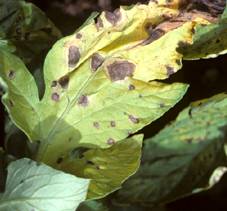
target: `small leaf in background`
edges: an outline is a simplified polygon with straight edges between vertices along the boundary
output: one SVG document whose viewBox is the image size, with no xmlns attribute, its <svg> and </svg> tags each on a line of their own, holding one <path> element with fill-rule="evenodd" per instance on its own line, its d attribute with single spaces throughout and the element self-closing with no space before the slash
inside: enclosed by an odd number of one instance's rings
<svg viewBox="0 0 227 211">
<path fill-rule="evenodd" d="M 209 185 L 209 178 L 214 170 L 218 167 L 227 166 L 224 148 L 224 143 L 226 139 L 227 115 L 227 94 L 220 94 L 209 99 L 193 104 L 180 113 L 176 120 L 171 124 L 162 130 L 152 138 L 145 141 L 141 167 L 138 172 L 123 185 L 123 189 L 119 190 L 118 195 L 118 200 L 123 203 L 146 203 L 151 206 L 172 200 L 183 195 L 192 193 L 194 189 L 201 188 L 207 188 Z"/>
<path fill-rule="evenodd" d="M 114 191 L 120 188 L 122 183 L 137 171 L 139 167 L 140 163 L 141 151 L 143 135 L 136 135 L 131 138 L 118 142 L 111 147 L 106 149 L 92 149 L 87 151 L 83 154 L 81 159 L 70 159 L 63 161 L 59 164 L 59 168 L 65 171 L 75 175 L 79 175 L 80 177 L 92 179 L 91 180 L 88 193 L 88 199 L 94 199 L 101 198 Z M 108 140 L 111 142 L 114 140 Z"/>
<path fill-rule="evenodd" d="M 61 37 L 61 33 L 59 31 L 55 26 L 45 15 L 39 8 L 32 4 L 26 2 L 22 0 L 18 1 L 19 0 L 0 0 L 0 38 L 7 41 L 11 44 L 16 47 L 15 52 L 26 64 L 34 61 L 36 57 L 41 56 L 41 54 L 45 53 L 45 50 L 49 49 L 55 41 Z"/>
<path fill-rule="evenodd" d="M 217 23 L 215 23 L 205 26 L 198 26 L 196 29 L 194 39 L 194 44 L 191 46 L 185 46 L 185 47 L 181 49 L 181 51 L 184 55 L 184 59 L 190 59 L 209 58 L 213 58 L 218 56 L 219 55 L 226 54 L 227 52 L 227 40 L 226 36 L 227 32 L 227 8 L 226 8 L 223 14 L 219 19 Z M 216 5 L 217 9 L 218 7 L 225 7 L 226 1 L 220 1 L 221 6 L 217 5 Z M 217 4 L 218 4 L 216 0 L 214 4 Z"/>
<path fill-rule="evenodd" d="M 2 49 L 6 51 L 13 52 L 11 53 L 15 52 L 15 47 L 8 41 L 3 39 L 2 40 L 0 36 L 0 49 Z"/>
<path fill-rule="evenodd" d="M 8 169 L 8 173 L 6 185 L 5 192 L 0 195 L 0 210 L 3 211 L 21 210 L 25 211 L 36 210 L 46 210 L 50 211 L 54 210 L 63 211 L 63 210 L 74 211 L 78 207 L 81 202 L 85 200 L 89 183 L 89 180 L 87 179 L 78 178 L 72 175 L 61 172 L 53 169 L 43 164 L 37 163 L 31 160 L 27 159 L 20 159 L 9 164 Z"/>
</svg>

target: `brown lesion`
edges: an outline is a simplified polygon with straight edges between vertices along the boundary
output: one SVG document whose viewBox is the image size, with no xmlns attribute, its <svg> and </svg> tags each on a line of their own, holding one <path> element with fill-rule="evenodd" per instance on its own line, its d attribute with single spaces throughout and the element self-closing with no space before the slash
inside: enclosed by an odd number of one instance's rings
<svg viewBox="0 0 227 211">
<path fill-rule="evenodd" d="M 89 103 L 88 97 L 85 95 L 81 95 L 78 101 L 78 104 L 83 107 L 87 107 Z"/>
<path fill-rule="evenodd" d="M 195 11 L 195 10 L 197 11 L 206 13 L 212 16 L 212 17 L 216 17 L 216 18 L 223 13 L 224 10 L 226 5 L 226 1 L 224 0 L 180 0 L 180 8 L 188 12 Z"/>
<path fill-rule="evenodd" d="M 218 0 L 214 1 L 208 0 L 174 0 L 172 1 L 166 1 L 166 5 L 163 6 L 171 8 L 177 8 L 179 9 L 179 13 L 177 16 L 173 16 L 163 15 L 163 19 L 165 20 L 158 25 L 156 26 L 150 26 L 146 24 L 145 26 L 145 30 L 146 30 L 148 34 L 148 38 L 146 39 L 141 43 L 139 44 L 145 45 L 149 44 L 156 40 L 160 38 L 168 32 L 180 27 L 185 23 L 187 22 L 194 21 L 199 18 L 203 19 L 211 23 L 215 23 L 217 22 L 219 17 L 223 12 L 227 3 L 223 0 Z"/>
<path fill-rule="evenodd" d="M 112 25 L 116 25 L 121 19 L 122 14 L 121 13 L 120 9 L 117 9 L 113 12 L 106 11 L 105 13 L 105 17 L 109 23 L 110 22 Z"/>
<path fill-rule="evenodd" d="M 91 68 L 94 73 L 100 66 L 101 66 L 104 61 L 104 59 L 100 54 L 96 53 L 94 53 L 91 58 Z"/>
<path fill-rule="evenodd" d="M 132 77 L 136 67 L 135 64 L 134 64 L 130 62 L 125 60 L 126 61 L 116 61 L 111 64 L 107 66 L 107 71 L 110 78 L 112 82 L 116 81 L 123 80 L 127 77 Z"/>
<path fill-rule="evenodd" d="M 77 64 L 79 62 L 80 58 L 81 57 L 79 48 L 76 46 L 73 45 L 69 47 L 68 52 L 68 65 L 70 68 L 74 68 Z"/>
<path fill-rule="evenodd" d="M 69 77 L 70 76 L 66 75 L 62 77 L 58 80 L 58 82 L 63 89 L 67 89 L 68 87 L 69 81 Z"/>
<path fill-rule="evenodd" d="M 98 17 L 97 17 L 94 19 L 95 23 L 95 25 L 98 31 L 102 28 L 104 27 L 103 22 L 103 21 L 99 15 Z"/>
</svg>

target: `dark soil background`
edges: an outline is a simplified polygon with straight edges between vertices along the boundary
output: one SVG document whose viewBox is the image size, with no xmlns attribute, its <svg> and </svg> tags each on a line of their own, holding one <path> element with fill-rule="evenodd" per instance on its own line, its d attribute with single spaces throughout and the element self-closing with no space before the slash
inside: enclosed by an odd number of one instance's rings
<svg viewBox="0 0 227 211">
<path fill-rule="evenodd" d="M 184 61 L 184 68 L 172 77 L 169 81 L 178 81 L 188 83 L 191 85 L 189 90 L 184 98 L 176 107 L 165 114 L 165 115 L 150 126 L 146 127 L 142 132 L 144 132 L 146 137 L 150 137 L 160 130 L 169 121 L 173 120 L 181 110 L 185 107 L 192 101 L 206 98 L 218 93 L 227 91 L 227 56 L 221 56 L 215 59 L 195 61 Z M 137 2 L 146 3 L 146 0 L 137 1 L 135 0 L 50 0 L 52 1 L 44 0 L 30 0 L 44 11 L 51 20 L 55 23 L 58 28 L 62 31 L 63 35 L 67 35 L 73 33 L 86 19 L 93 11 L 113 10 L 121 5 L 130 5 Z M 205 193 L 199 194 L 176 201 L 167 205 L 166 210 L 171 211 L 227 211 L 227 177 L 224 177 L 221 182 L 212 190 Z M 0 130 L 1 134 L 4 134 L 4 124 L 1 120 Z M 4 109 L 1 104 L 0 112 L 0 116 L 4 116 Z M 156 211 L 156 209 L 148 209 L 146 210 Z"/>
</svg>

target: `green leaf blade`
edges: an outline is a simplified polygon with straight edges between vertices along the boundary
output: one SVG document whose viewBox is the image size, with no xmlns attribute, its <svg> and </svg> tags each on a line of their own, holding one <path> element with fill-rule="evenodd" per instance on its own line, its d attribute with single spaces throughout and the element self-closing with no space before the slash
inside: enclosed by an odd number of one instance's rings
<svg viewBox="0 0 227 211">
<path fill-rule="evenodd" d="M 40 54 L 44 53 L 55 41 L 61 37 L 61 33 L 56 27 L 45 15 L 40 9 L 33 4 L 26 2 L 22 0 L 11 0 L 7 1 L 1 0 L 0 13 L 0 37 L 8 42 L 15 47 L 13 52 L 17 55 L 27 64 L 34 65 L 30 62 L 34 62 L 37 58 L 41 56 Z"/>
<path fill-rule="evenodd" d="M 7 91 L 3 98 L 3 102 L 15 124 L 25 132 L 31 140 L 37 139 L 37 134 L 39 131 L 34 132 L 34 128 L 35 128 L 39 119 L 36 105 L 39 103 L 38 90 L 34 79 L 27 69 L 23 62 L 19 58 L 8 52 L 0 49 L 0 76 L 5 82 L 7 87 Z"/>
<path fill-rule="evenodd" d="M 226 166 L 226 159 L 224 151 L 224 143 L 226 134 L 227 118 L 226 110 L 227 106 L 227 94 L 221 94 L 190 106 L 180 113 L 175 122 L 165 128 L 152 138 L 145 141 L 142 164 L 137 174 L 127 181 L 118 193 L 119 201 L 123 202 L 140 203 L 146 203 L 152 206 L 156 204 L 167 202 L 183 195 L 190 194 L 197 188 L 205 188 L 209 187 L 209 178 L 214 170 L 220 166 Z"/>
<path fill-rule="evenodd" d="M 32 209 L 45 210 L 68 210 L 74 211 L 78 206 L 80 202 L 84 201 L 86 197 L 89 180 L 85 179 L 77 178 L 76 177 L 53 169 L 43 164 L 39 164 L 31 160 L 27 159 L 21 159 L 10 164 L 8 168 L 8 175 L 6 185 L 6 189 L 4 193 L 0 196 L 0 210 L 8 211 L 17 209 L 21 210 L 28 211 Z"/>
<path fill-rule="evenodd" d="M 143 135 L 137 135 L 127 139 L 114 143 L 112 147 L 105 149 L 93 149 L 86 151 L 81 159 L 75 159 L 69 158 L 64 160 L 59 164 L 58 168 L 62 169 L 65 171 L 82 177 L 91 179 L 87 199 L 95 199 L 102 198 L 114 191 L 120 188 L 122 183 L 135 173 L 139 167 L 140 163 L 142 143 Z"/>
<path fill-rule="evenodd" d="M 186 47 L 182 49 L 181 50 L 181 51 L 184 55 L 184 59 L 188 60 L 204 58 L 205 59 L 214 58 L 220 55 L 226 54 L 227 52 L 227 41 L 226 37 L 227 31 L 227 19 L 226 12 L 227 14 L 227 9 L 226 7 L 222 15 L 217 22 L 217 23 L 210 24 L 206 26 L 198 26 L 196 29 L 194 39 L 194 44 L 191 46 Z M 209 45 L 206 44 L 209 43 Z"/>
</svg>

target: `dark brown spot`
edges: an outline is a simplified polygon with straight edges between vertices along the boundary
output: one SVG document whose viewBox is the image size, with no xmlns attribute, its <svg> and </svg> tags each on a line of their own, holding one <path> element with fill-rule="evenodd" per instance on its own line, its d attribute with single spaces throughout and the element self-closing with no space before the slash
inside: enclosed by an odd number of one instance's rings
<svg viewBox="0 0 227 211">
<path fill-rule="evenodd" d="M 56 162 L 58 164 L 62 163 L 63 159 L 62 157 L 59 157 Z"/>
<path fill-rule="evenodd" d="M 95 18 L 95 24 L 98 31 L 101 27 L 102 29 L 104 25 L 103 26 L 103 22 L 101 18 L 99 16 L 96 20 Z"/>
<path fill-rule="evenodd" d="M 146 23 L 144 27 L 146 31 L 149 35 L 151 34 L 154 28 L 153 24 L 148 22 L 149 23 Z"/>
<path fill-rule="evenodd" d="M 51 98 L 52 100 L 58 102 L 60 99 L 60 97 L 58 93 L 52 93 Z"/>
<path fill-rule="evenodd" d="M 113 81 L 123 80 L 127 77 L 132 77 L 135 69 L 135 65 L 134 64 L 127 61 L 116 61 L 108 66 L 107 67 L 109 76 L 112 82 Z"/>
<path fill-rule="evenodd" d="M 33 162 L 33 161 L 32 159 L 28 160 L 27 164 L 28 163 L 30 166 Z"/>
<path fill-rule="evenodd" d="M 192 139 L 188 139 L 185 141 L 189 144 L 193 143 L 192 142 Z"/>
<path fill-rule="evenodd" d="M 165 106 L 165 104 L 164 103 L 160 103 L 160 108 L 164 108 Z"/>
<path fill-rule="evenodd" d="M 150 36 L 153 41 L 154 41 L 158 39 L 165 34 L 165 31 L 161 29 L 157 28 L 157 29 L 151 31 Z"/>
<path fill-rule="evenodd" d="M 58 82 L 63 89 L 67 89 L 68 87 L 69 80 L 69 76 L 68 75 L 61 77 L 58 81 Z"/>
<path fill-rule="evenodd" d="M 158 39 L 164 35 L 165 33 L 165 31 L 161 29 L 157 28 L 159 29 L 156 29 L 148 31 L 150 33 L 148 38 L 144 40 L 141 44 L 142 45 L 147 45 Z"/>
<path fill-rule="evenodd" d="M 178 43 L 178 47 L 181 49 L 184 49 L 190 46 L 191 45 L 187 42 L 181 41 Z"/>
<path fill-rule="evenodd" d="M 217 39 L 216 42 L 217 44 L 220 43 L 220 39 Z"/>
<path fill-rule="evenodd" d="M 14 102 L 11 100 L 9 100 L 9 104 L 11 108 L 12 107 L 14 106 Z"/>
<path fill-rule="evenodd" d="M 116 122 L 115 121 L 111 121 L 110 124 L 111 127 L 116 127 Z"/>
<path fill-rule="evenodd" d="M 76 36 L 77 39 L 81 39 L 82 38 L 82 34 L 81 33 L 77 33 Z"/>
<path fill-rule="evenodd" d="M 135 90 L 135 86 L 131 84 L 130 84 L 128 88 L 130 91 L 133 90 Z"/>
<path fill-rule="evenodd" d="M 216 17 L 221 14 L 222 14 L 224 10 L 226 5 L 226 1 L 222 0 L 213 1 L 209 0 L 193 0 L 191 4 L 194 4 L 191 6 L 194 10 L 195 9 L 205 12 L 209 13 L 213 16 Z"/>
<path fill-rule="evenodd" d="M 22 32 L 22 30 L 18 25 L 15 29 L 16 34 L 19 36 L 21 36 Z"/>
<path fill-rule="evenodd" d="M 35 142 L 38 146 L 39 144 L 40 146 L 41 142 L 40 140 L 36 140 Z"/>
<path fill-rule="evenodd" d="M 100 128 L 100 124 L 98 122 L 94 122 L 93 125 L 95 128 L 99 129 Z"/>
<path fill-rule="evenodd" d="M 52 81 L 51 86 L 52 87 L 56 87 L 57 85 L 57 81 L 53 80 L 55 81 Z"/>
<path fill-rule="evenodd" d="M 113 25 L 116 25 L 119 21 L 121 18 L 121 14 L 120 9 L 117 9 L 113 12 L 106 11 L 105 14 L 106 19 Z"/>
<path fill-rule="evenodd" d="M 88 97 L 85 95 L 83 95 L 79 98 L 78 103 L 78 104 L 84 107 L 88 106 L 89 101 L 88 103 Z"/>
<path fill-rule="evenodd" d="M 171 67 L 167 65 L 166 67 L 167 73 L 168 78 L 169 77 L 173 74 L 175 73 L 173 67 Z"/>
<path fill-rule="evenodd" d="M 139 123 L 139 119 L 136 117 L 132 115 L 130 115 L 128 116 L 131 122 L 135 124 L 138 124 Z"/>
<path fill-rule="evenodd" d="M 79 62 L 80 58 L 80 52 L 78 47 L 74 46 L 70 46 L 69 48 L 68 55 L 68 66 L 71 68 L 75 67 L 78 62 Z"/>
<path fill-rule="evenodd" d="M 109 145 L 111 145 L 115 144 L 115 140 L 113 138 L 109 138 L 107 141 L 108 146 Z"/>
<path fill-rule="evenodd" d="M 93 71 L 96 71 L 102 64 L 104 60 L 104 59 L 100 54 L 96 53 L 92 55 L 91 63 L 91 67 Z"/>
<path fill-rule="evenodd" d="M 94 165 L 96 164 L 92 161 L 87 160 L 86 163 L 89 165 Z"/>
<path fill-rule="evenodd" d="M 181 65 L 181 60 L 176 60 L 177 65 Z"/>
<path fill-rule="evenodd" d="M 21 179 L 20 184 L 24 183 L 24 180 L 22 180 Z"/>
<path fill-rule="evenodd" d="M 192 118 L 192 112 L 193 108 L 191 106 L 188 111 L 189 117 Z"/>
<path fill-rule="evenodd" d="M 8 78 L 11 80 L 15 78 L 15 72 L 16 71 L 10 70 L 8 74 Z"/>
</svg>

